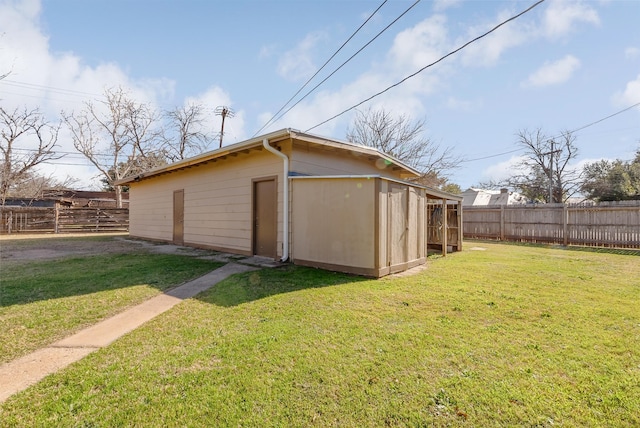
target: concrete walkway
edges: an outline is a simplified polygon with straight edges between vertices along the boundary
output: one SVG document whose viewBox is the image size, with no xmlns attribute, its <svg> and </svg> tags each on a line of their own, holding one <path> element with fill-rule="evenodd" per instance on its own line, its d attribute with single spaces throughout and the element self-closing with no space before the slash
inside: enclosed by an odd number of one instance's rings
<svg viewBox="0 0 640 428">
<path fill-rule="evenodd" d="M 170 309 L 185 299 L 190 298 L 209 288 L 233 274 L 255 270 L 255 267 L 233 263 L 229 263 L 205 275 L 166 292 L 86 329 L 23 357 L 0 366 L 0 403 L 5 401 L 10 396 L 38 382 L 46 376 L 64 368 L 93 352 L 108 345 L 122 336 L 132 331 L 158 315 Z"/>
</svg>

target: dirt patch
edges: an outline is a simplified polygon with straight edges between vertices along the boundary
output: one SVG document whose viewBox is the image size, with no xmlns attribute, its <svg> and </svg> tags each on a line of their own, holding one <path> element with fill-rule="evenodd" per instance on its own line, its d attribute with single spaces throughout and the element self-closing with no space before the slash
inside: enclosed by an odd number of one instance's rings
<svg viewBox="0 0 640 428">
<path fill-rule="evenodd" d="M 101 254 L 127 254 L 143 252 L 149 252 L 165 254 L 173 254 L 212 259 L 224 262 L 235 261 L 234 255 L 215 251 L 174 245 L 169 243 L 153 242 L 140 239 L 130 238 L 125 234 L 76 234 L 72 235 L 38 235 L 0 236 L 0 264 L 16 264 L 40 260 L 51 260 Z"/>
<path fill-rule="evenodd" d="M 1 263 L 10 262 L 25 262 L 39 260 L 48 260 L 78 256 L 112 253 L 125 253 L 141 249 L 119 236 L 94 236 L 78 235 L 61 237 L 57 236 L 43 235 L 24 235 L 17 238 L 10 238 L 4 235 L 0 241 L 0 259 Z"/>
</svg>

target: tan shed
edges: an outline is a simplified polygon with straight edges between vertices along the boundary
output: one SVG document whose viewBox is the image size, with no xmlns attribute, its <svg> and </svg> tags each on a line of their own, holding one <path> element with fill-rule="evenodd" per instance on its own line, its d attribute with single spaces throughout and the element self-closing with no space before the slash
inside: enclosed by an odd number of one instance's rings
<svg viewBox="0 0 640 428">
<path fill-rule="evenodd" d="M 247 255 L 256 255 L 306 265 L 376 277 L 404 270 L 426 262 L 427 248 L 434 247 L 444 252 L 461 249 L 461 197 L 409 182 L 420 175 L 418 171 L 374 149 L 286 129 L 210 152 L 119 181 L 130 186 L 130 236 Z"/>
</svg>

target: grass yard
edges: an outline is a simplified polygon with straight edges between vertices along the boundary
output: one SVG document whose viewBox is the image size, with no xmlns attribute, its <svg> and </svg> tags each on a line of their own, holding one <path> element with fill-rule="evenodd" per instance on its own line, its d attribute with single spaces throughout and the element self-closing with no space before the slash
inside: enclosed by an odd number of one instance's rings
<svg viewBox="0 0 640 428">
<path fill-rule="evenodd" d="M 130 253 L 115 253 L 28 262 L 9 260 L 2 262 L 0 287 L 0 363 L 9 361 L 51 343 L 152 297 L 167 289 L 215 269 L 222 264 L 183 255 L 155 254 L 141 251 Z M 108 245 L 110 238 L 84 239 L 92 246 Z M 34 247 L 32 242 L 25 240 L 13 244 L 11 248 L 26 249 Z M 46 242 L 54 248 L 63 248 L 69 239 Z M 2 246 L 8 246 L 6 239 Z"/>
<path fill-rule="evenodd" d="M 640 256 L 477 242 L 467 242 L 464 252 L 428 259 L 429 268 L 415 276 L 372 280 L 299 267 L 252 272 L 235 276 L 197 297 L 184 302 L 130 334 L 0 405 L 0 426 L 112 427 L 117 426 L 454 426 L 477 427 L 508 426 L 595 426 L 640 427 Z"/>
</svg>

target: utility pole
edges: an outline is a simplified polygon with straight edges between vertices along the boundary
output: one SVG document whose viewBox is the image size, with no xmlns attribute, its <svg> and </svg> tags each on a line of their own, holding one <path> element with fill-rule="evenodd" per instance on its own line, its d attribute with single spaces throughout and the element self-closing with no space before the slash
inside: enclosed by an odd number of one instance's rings
<svg viewBox="0 0 640 428">
<path fill-rule="evenodd" d="M 549 203 L 553 203 L 553 166 L 554 144 L 555 144 L 554 140 L 550 140 L 551 147 L 550 154 L 550 158 L 549 177 L 550 181 L 549 182 Z"/>
<path fill-rule="evenodd" d="M 553 166 L 554 154 L 562 152 L 561 148 L 560 150 L 555 150 L 555 140 L 548 140 L 551 149 L 549 152 L 541 153 L 541 155 L 550 155 L 549 174 L 549 203 L 553 203 Z"/>
<path fill-rule="evenodd" d="M 222 117 L 221 129 L 220 134 L 220 142 L 219 146 L 221 149 L 222 145 L 224 132 L 224 128 L 225 118 L 228 117 L 232 118 L 235 114 L 235 113 L 231 108 L 224 106 L 220 106 L 215 109 L 214 113 L 217 115 Z"/>
</svg>

